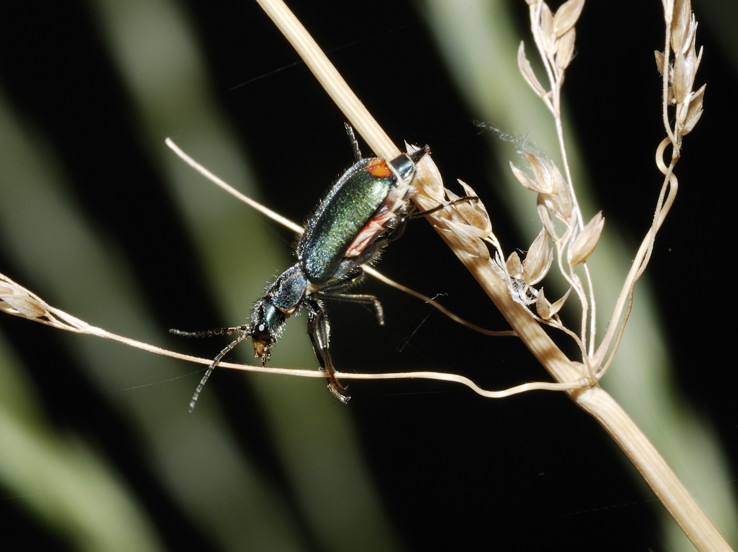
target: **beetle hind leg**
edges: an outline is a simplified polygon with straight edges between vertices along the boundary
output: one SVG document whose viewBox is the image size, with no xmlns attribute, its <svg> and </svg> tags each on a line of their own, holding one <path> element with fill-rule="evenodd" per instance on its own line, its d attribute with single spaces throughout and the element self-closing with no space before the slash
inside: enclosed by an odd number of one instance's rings
<svg viewBox="0 0 738 552">
<path fill-rule="evenodd" d="M 384 325 L 384 312 L 380 301 L 374 295 L 366 294 L 343 293 L 341 290 L 345 289 L 363 278 L 364 272 L 361 267 L 355 267 L 346 275 L 344 279 L 330 285 L 324 287 L 315 295 L 328 299 L 363 304 L 373 309 L 379 325 Z"/>
</svg>

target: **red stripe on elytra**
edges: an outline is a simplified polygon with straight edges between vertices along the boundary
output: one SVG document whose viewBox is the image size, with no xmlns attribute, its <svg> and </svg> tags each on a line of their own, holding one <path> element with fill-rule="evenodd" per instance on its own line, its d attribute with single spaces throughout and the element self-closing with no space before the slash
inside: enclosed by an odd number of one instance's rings
<svg viewBox="0 0 738 552">
<path fill-rule="evenodd" d="M 345 258 L 355 257 L 360 255 L 367 247 L 384 229 L 388 220 L 395 216 L 393 212 L 389 211 L 385 211 L 384 213 L 369 220 L 361 230 L 357 234 L 352 242 L 349 246 L 344 254 Z"/>
</svg>

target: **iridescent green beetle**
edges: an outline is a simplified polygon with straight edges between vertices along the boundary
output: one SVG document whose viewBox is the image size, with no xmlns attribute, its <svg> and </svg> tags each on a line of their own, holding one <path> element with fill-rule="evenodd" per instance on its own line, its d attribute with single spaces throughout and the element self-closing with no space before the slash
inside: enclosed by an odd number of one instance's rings
<svg viewBox="0 0 738 552">
<path fill-rule="evenodd" d="M 362 265 L 374 261 L 387 243 L 400 235 L 407 220 L 445 208 L 448 204 L 443 204 L 429 211 L 417 212 L 410 201 L 417 164 L 429 151 L 428 146 L 409 154 L 403 154 L 388 162 L 380 158 L 362 159 L 352 128 L 346 125 L 357 160 L 337 181 L 309 219 L 296 248 L 297 263 L 282 273 L 255 304 L 249 323 L 240 326 L 195 332 L 171 330 L 175 334 L 196 337 L 239 333 L 238 337 L 222 350 L 209 366 L 194 393 L 189 406 L 191 412 L 209 376 L 225 355 L 243 340 L 251 336 L 256 357 L 261 359 L 263 365 L 269 360 L 272 347 L 282 333 L 286 319 L 302 308 L 307 309 L 307 330 L 321 368 L 325 372 L 330 392 L 344 404 L 350 399 L 345 387 L 337 381 L 329 350 L 330 324 L 322 300 L 331 299 L 370 304 L 374 309 L 379 323 L 384 324 L 382 306 L 373 295 L 346 293 L 347 289 L 363 276 Z M 451 203 L 470 199 L 465 197 Z"/>
</svg>

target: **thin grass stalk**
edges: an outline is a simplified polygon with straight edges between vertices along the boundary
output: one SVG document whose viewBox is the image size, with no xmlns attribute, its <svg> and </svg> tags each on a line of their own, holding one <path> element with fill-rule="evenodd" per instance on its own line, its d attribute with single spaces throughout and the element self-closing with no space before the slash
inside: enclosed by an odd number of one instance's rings
<svg viewBox="0 0 738 552">
<path fill-rule="evenodd" d="M 183 354 L 120 335 L 92 325 L 47 303 L 43 299 L 0 272 L 0 312 L 20 317 L 64 331 L 93 336 L 113 341 L 154 354 L 204 365 L 211 365 L 212 359 Z M 564 385 L 552 382 L 528 382 L 511 388 L 500 390 L 491 390 L 482 388 L 469 378 L 458 374 L 426 371 L 375 373 L 335 372 L 342 379 L 366 380 L 421 379 L 457 383 L 467 387 L 477 394 L 489 398 L 502 398 L 534 390 L 555 391 L 578 388 L 580 386 L 577 382 Z M 221 361 L 219 367 L 264 374 L 325 379 L 325 374 L 320 371 L 309 369 L 280 368 L 272 366 L 252 365 Z M 491 332 L 479 328 L 484 332 L 498 334 L 509 334 L 510 332 Z M 463 323 L 467 323 L 452 314 L 451 318 Z"/>
</svg>

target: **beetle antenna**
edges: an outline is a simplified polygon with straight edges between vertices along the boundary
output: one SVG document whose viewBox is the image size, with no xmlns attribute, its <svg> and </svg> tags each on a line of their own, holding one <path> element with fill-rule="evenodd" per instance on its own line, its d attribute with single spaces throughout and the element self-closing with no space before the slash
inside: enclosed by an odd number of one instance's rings
<svg viewBox="0 0 738 552">
<path fill-rule="evenodd" d="M 176 329 L 169 329 L 169 333 L 180 336 L 192 338 L 198 338 L 211 337 L 223 335 L 228 335 L 239 332 L 249 332 L 249 327 L 248 323 L 243 325 L 230 327 L 223 327 L 205 330 L 193 331 L 188 331 Z"/>
<path fill-rule="evenodd" d="M 345 129 L 349 139 L 351 143 L 352 148 L 356 161 L 362 160 L 362 156 L 357 138 L 356 137 L 353 127 L 348 123 L 344 122 Z"/>
<path fill-rule="evenodd" d="M 251 335 L 249 331 L 244 331 L 233 341 L 222 350 L 214 359 L 205 372 L 202 378 L 198 384 L 193 394 L 189 404 L 188 412 L 192 413 L 196 405 L 196 403 L 206 383 L 214 370 L 224 356 L 245 339 Z"/>
</svg>

